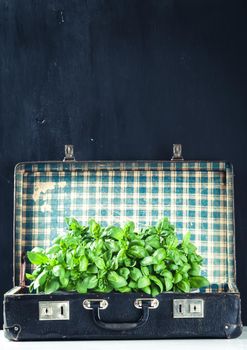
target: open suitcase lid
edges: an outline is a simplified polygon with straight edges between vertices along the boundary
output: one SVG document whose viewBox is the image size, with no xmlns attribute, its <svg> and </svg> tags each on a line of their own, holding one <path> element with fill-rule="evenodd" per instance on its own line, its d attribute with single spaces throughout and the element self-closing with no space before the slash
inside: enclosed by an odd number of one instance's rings
<svg viewBox="0 0 247 350">
<path fill-rule="evenodd" d="M 65 149 L 65 156 L 64 161 L 56 162 L 52 161 L 40 162 L 18 163 L 15 169 L 14 228 L 14 285 L 20 285 L 23 280 L 23 264 L 25 252 L 36 246 L 43 247 L 48 247 L 56 235 L 64 231 L 66 227 L 64 217 L 74 217 L 84 224 L 93 216 L 101 225 L 116 224 L 123 224 L 130 220 L 134 221 L 137 228 L 153 225 L 165 216 L 175 225 L 179 240 L 187 231 L 191 231 L 191 237 L 204 259 L 202 274 L 207 277 L 212 284 L 208 291 L 222 291 L 227 286 L 234 289 L 236 280 L 235 263 L 233 170 L 231 163 L 221 161 L 183 161 L 181 154 L 181 145 L 174 145 L 174 154 L 171 161 L 75 161 L 73 154 L 73 146 L 67 145 Z"/>
</svg>

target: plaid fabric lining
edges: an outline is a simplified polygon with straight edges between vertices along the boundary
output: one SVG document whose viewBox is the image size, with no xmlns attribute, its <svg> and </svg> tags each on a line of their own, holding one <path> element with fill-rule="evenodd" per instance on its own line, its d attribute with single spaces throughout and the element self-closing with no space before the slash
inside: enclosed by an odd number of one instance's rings
<svg viewBox="0 0 247 350">
<path fill-rule="evenodd" d="M 113 224 L 123 224 L 129 220 L 133 220 L 139 228 L 154 224 L 163 217 L 167 216 L 175 226 L 180 240 L 187 231 L 191 231 L 191 238 L 198 247 L 199 252 L 204 258 L 202 274 L 208 277 L 213 286 L 212 291 L 217 285 L 219 290 L 223 290 L 222 284 L 235 282 L 234 222 L 233 211 L 233 183 L 232 168 L 229 163 L 219 162 L 106 162 L 74 162 L 24 163 L 18 165 L 15 174 L 16 183 L 15 228 L 15 259 L 16 281 L 18 285 L 18 276 L 21 256 L 21 252 L 29 250 L 36 246 L 48 247 L 52 239 L 65 228 L 64 216 L 74 216 L 85 225 L 90 217 L 95 217 L 102 225 Z"/>
</svg>

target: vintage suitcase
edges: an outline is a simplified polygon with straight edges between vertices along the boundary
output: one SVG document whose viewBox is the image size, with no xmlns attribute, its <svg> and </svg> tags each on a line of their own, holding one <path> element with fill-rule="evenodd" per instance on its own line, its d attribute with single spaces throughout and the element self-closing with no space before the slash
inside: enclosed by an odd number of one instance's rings
<svg viewBox="0 0 247 350">
<path fill-rule="evenodd" d="M 14 288 L 4 295 L 4 333 L 7 338 L 13 340 L 84 339 L 133 339 L 178 338 L 237 338 L 242 332 L 240 297 L 236 284 L 234 233 L 234 212 L 233 169 L 231 164 L 223 161 L 183 161 L 181 154 L 181 145 L 173 145 L 174 153 L 171 161 L 75 161 L 73 154 L 73 146 L 65 146 L 66 154 L 64 161 L 52 162 L 21 163 L 16 166 L 15 173 L 14 240 Z M 158 219 L 167 216 L 175 226 L 180 237 L 189 230 L 193 239 L 204 259 L 202 274 L 208 278 L 211 283 L 210 287 L 191 293 L 163 293 L 154 298 L 141 293 L 80 294 L 76 293 L 30 294 L 25 284 L 25 269 L 30 271 L 30 265 L 25 262 L 25 253 L 35 246 L 48 247 L 52 239 L 65 228 L 64 220 L 66 216 L 72 216 L 84 223 L 92 216 L 102 224 L 122 224 L 131 219 L 140 227 L 156 223 Z"/>
</svg>

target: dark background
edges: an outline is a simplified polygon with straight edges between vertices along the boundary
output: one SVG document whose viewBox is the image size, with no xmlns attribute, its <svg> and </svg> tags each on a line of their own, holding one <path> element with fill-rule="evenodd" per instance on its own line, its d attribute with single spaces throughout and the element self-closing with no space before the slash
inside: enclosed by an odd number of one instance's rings
<svg viewBox="0 0 247 350">
<path fill-rule="evenodd" d="M 183 143 L 185 159 L 226 159 L 231 161 L 235 168 L 236 237 L 238 283 L 242 296 L 243 321 L 247 326 L 247 293 L 246 288 L 247 268 L 247 219 L 246 206 L 247 184 L 247 161 L 246 157 L 247 139 L 247 10 L 246 1 L 206 0 L 61 0 L 0 0 L 0 204 L 0 296 L 12 286 L 12 239 L 13 175 L 14 165 L 19 161 L 59 160 L 63 158 L 64 144 L 75 144 L 76 159 L 170 159 L 173 143 Z"/>
</svg>

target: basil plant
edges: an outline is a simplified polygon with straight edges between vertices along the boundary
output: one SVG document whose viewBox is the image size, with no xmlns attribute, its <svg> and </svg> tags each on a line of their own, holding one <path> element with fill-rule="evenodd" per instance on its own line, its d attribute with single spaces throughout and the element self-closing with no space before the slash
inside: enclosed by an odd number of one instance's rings
<svg viewBox="0 0 247 350">
<path fill-rule="evenodd" d="M 205 287 L 209 285 L 208 279 L 200 275 L 200 271 L 203 259 L 197 252 L 197 248 L 190 242 L 190 232 L 184 235 L 183 240 L 179 242 L 173 226 L 166 217 L 153 226 L 144 228 L 137 232 L 133 222 L 129 222 L 123 227 L 113 226 L 103 227 L 93 219 L 90 219 L 87 226 L 83 226 L 74 218 L 66 219 L 67 227 L 65 234 L 57 236 L 50 247 L 46 249 L 35 248 L 27 253 L 29 261 L 36 267 L 31 274 L 26 274 L 27 279 L 31 281 L 29 288 L 30 292 L 36 291 L 38 293 L 43 292 L 47 294 L 58 291 L 79 292 L 77 293 L 98 292 L 108 293 L 113 291 L 122 293 L 137 292 L 143 292 L 155 296 L 163 292 L 173 291 L 178 292 L 190 292 L 191 289 Z"/>
</svg>

